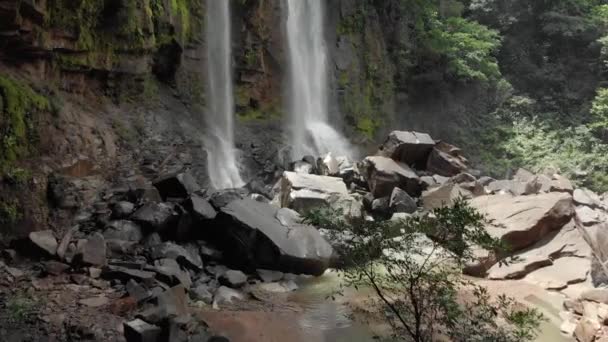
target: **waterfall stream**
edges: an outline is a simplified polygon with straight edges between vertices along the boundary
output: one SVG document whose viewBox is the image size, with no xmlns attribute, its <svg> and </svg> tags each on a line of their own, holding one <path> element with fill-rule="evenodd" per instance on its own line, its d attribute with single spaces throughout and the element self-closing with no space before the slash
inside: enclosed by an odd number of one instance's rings
<svg viewBox="0 0 608 342">
<path fill-rule="evenodd" d="M 222 0 L 207 0 L 206 29 L 207 51 L 207 97 L 208 107 L 205 119 L 207 130 L 205 137 L 205 143 L 207 154 L 208 173 L 213 187 L 217 189 L 241 187 L 244 183 L 240 176 L 237 161 L 237 152 L 234 145 L 234 105 L 232 72 L 231 37 L 230 1 Z"/>
<path fill-rule="evenodd" d="M 328 107 L 328 65 L 327 54 L 324 36 L 324 0 L 286 0 L 287 6 L 287 39 L 289 63 L 289 97 L 290 105 L 289 137 L 294 160 L 308 154 L 318 156 L 328 152 L 338 155 L 351 156 L 351 148 L 349 142 L 333 127 L 329 124 Z"/>
</svg>

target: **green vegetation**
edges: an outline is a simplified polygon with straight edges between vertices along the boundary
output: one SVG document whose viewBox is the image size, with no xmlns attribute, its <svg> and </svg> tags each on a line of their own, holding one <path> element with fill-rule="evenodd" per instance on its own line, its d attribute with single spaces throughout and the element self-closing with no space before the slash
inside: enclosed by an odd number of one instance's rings
<svg viewBox="0 0 608 342">
<path fill-rule="evenodd" d="M 471 258 L 474 246 L 496 251 L 504 250 L 503 244 L 489 235 L 484 228 L 485 218 L 466 203 L 465 199 L 459 199 L 450 207 L 438 208 L 429 214 L 413 217 L 399 222 L 354 220 L 346 222 L 340 214 L 329 210 L 313 211 L 307 215 L 305 221 L 327 229 L 335 234 L 329 239 L 346 238 L 338 251 L 344 263 L 342 267 L 343 286 L 370 289 L 377 295 L 366 306 L 369 314 L 390 324 L 396 340 L 433 341 L 436 336 L 447 336 L 453 341 L 494 341 L 517 342 L 534 340 L 543 316 L 537 310 L 516 305 L 515 301 L 503 295 L 493 299 L 486 289 L 463 279 L 460 271 L 465 262 Z"/>
<path fill-rule="evenodd" d="M 22 217 L 18 204 L 14 201 L 0 201 L 0 224 L 5 225 L 11 226 L 18 222 Z"/>
<path fill-rule="evenodd" d="M 100 69 L 111 69 L 116 62 L 116 55 L 124 51 L 140 52 L 152 50 L 176 40 L 182 45 L 198 39 L 203 30 L 203 10 L 201 1 L 189 0 L 171 0 L 167 7 L 164 0 L 128 0 L 115 5 L 93 0 L 86 0 L 75 2 L 67 0 L 49 0 L 46 28 L 60 29 L 75 36 L 75 49 L 81 53 L 68 55 L 64 54 L 57 54 L 57 62 L 61 67 L 69 69 L 89 68 Z"/>
<path fill-rule="evenodd" d="M 0 115 L 0 171 L 5 172 L 14 162 L 27 156 L 35 150 L 38 137 L 36 127 L 36 117 L 39 112 L 44 111 L 48 111 L 52 108 L 47 98 L 36 93 L 32 88 L 13 79 L 5 76 L 0 75 L 0 96 L 2 104 Z"/>
<path fill-rule="evenodd" d="M 27 321 L 35 317 L 40 304 L 40 303 L 29 295 L 25 293 L 20 293 L 16 294 L 10 295 L 6 303 L 6 307 L 8 315 L 9 322 L 13 324 L 20 323 Z"/>
<path fill-rule="evenodd" d="M 426 43 L 429 50 L 445 58 L 448 72 L 457 78 L 465 80 L 497 81 L 501 76 L 497 61 L 493 55 L 501 44 L 498 32 L 490 29 L 476 22 L 453 16 L 442 21 L 437 21 L 436 26 L 428 32 Z"/>
</svg>

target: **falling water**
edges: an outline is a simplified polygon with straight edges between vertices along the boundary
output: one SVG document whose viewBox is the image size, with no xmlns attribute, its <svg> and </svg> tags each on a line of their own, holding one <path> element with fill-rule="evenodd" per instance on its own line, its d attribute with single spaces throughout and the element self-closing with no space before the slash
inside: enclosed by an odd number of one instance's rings
<svg viewBox="0 0 608 342">
<path fill-rule="evenodd" d="M 234 106 L 231 63 L 231 29 L 229 1 L 225 0 L 207 0 L 206 32 L 207 44 L 207 69 L 208 79 L 207 86 L 208 112 L 205 118 L 207 129 L 205 138 L 206 142 L 208 171 L 212 186 L 218 189 L 233 188 L 242 186 L 243 182 L 240 176 L 237 164 L 237 157 L 234 145 Z"/>
<path fill-rule="evenodd" d="M 287 32 L 289 56 L 290 78 L 290 142 L 292 146 L 294 159 L 308 154 L 315 155 L 321 155 L 327 152 L 332 152 L 336 155 L 351 155 L 350 145 L 346 139 L 328 123 L 328 64 L 323 30 L 324 26 L 323 7 L 324 0 L 287 0 Z"/>
</svg>

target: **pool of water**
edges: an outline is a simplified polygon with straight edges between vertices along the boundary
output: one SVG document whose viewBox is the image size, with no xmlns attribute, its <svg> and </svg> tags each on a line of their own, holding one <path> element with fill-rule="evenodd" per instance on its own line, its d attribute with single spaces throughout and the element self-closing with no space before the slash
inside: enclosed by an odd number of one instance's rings
<svg viewBox="0 0 608 342">
<path fill-rule="evenodd" d="M 343 296 L 338 296 L 334 299 L 328 298 L 339 286 L 340 282 L 338 275 L 333 272 L 329 272 L 321 277 L 299 281 L 300 289 L 290 296 L 290 300 L 303 307 L 302 313 L 298 320 L 299 326 L 311 337 L 311 341 L 352 341 L 359 342 L 376 341 L 375 336 L 380 335 L 387 337 L 390 328 L 382 324 L 369 322 L 362 324 L 353 319 L 353 307 L 364 306 L 367 297 L 374 295 L 371 291 L 348 289 L 343 290 Z M 523 303 L 534 307 L 542 312 L 546 320 L 541 323 L 538 336 L 535 342 L 567 342 L 573 340 L 562 335 L 559 330 L 561 320 L 559 313 L 563 300 L 562 295 L 550 293 L 533 285 L 520 282 L 488 282 L 484 281 L 482 285 L 490 288 L 493 293 L 505 293 Z M 523 293 L 528 293 L 528 295 L 519 296 Z"/>
<path fill-rule="evenodd" d="M 371 320 L 360 314 L 359 308 L 365 308 L 369 296 L 374 296 L 371 290 L 343 289 L 343 296 L 330 297 L 341 284 L 337 273 L 329 272 L 321 277 L 315 278 L 305 278 L 298 280 L 299 289 L 291 294 L 283 296 L 277 294 L 273 300 L 263 303 L 257 302 L 257 307 L 243 306 L 243 309 L 220 311 L 210 311 L 202 313 L 201 317 L 218 333 L 225 335 L 233 342 L 348 342 L 366 342 L 377 341 L 378 335 L 385 338 L 390 335 L 390 329 L 384 322 Z M 558 328 L 561 323 L 559 313 L 563 299 L 560 295 L 550 293 L 538 287 L 521 282 L 498 282 L 479 280 L 480 284 L 487 287 L 493 295 L 504 293 L 525 304 L 531 305 L 539 309 L 547 319 L 542 324 L 537 342 L 566 342 L 572 340 L 561 335 Z"/>
</svg>

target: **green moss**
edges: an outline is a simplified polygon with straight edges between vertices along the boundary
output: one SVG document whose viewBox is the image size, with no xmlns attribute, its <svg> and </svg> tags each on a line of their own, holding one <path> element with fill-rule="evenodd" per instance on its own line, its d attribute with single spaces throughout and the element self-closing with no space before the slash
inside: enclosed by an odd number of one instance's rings
<svg viewBox="0 0 608 342">
<path fill-rule="evenodd" d="M 0 201 L 0 224 L 3 224 L 11 226 L 18 222 L 22 217 L 22 215 L 17 202 L 13 201 L 8 202 Z"/>
<path fill-rule="evenodd" d="M 116 57 L 126 52 L 130 54 L 155 50 L 168 43 L 176 41 L 183 46 L 200 37 L 203 31 L 203 13 L 201 0 L 171 0 L 166 7 L 164 0 L 123 0 L 113 13 L 108 13 L 104 1 L 92 0 L 49 0 L 46 24 L 47 29 L 61 30 L 73 37 L 75 53 L 67 54 L 60 52 L 56 53 L 56 60 L 61 68 L 69 70 L 92 69 L 111 70 L 118 61 Z"/>
<path fill-rule="evenodd" d="M 3 168 L 7 167 L 17 160 L 27 156 L 33 149 L 37 138 L 35 127 L 35 114 L 40 111 L 51 110 L 50 103 L 47 98 L 38 94 L 27 85 L 18 82 L 13 79 L 0 75 L 0 96 L 2 99 L 3 106 L 0 118 L 0 165 Z"/>
</svg>

